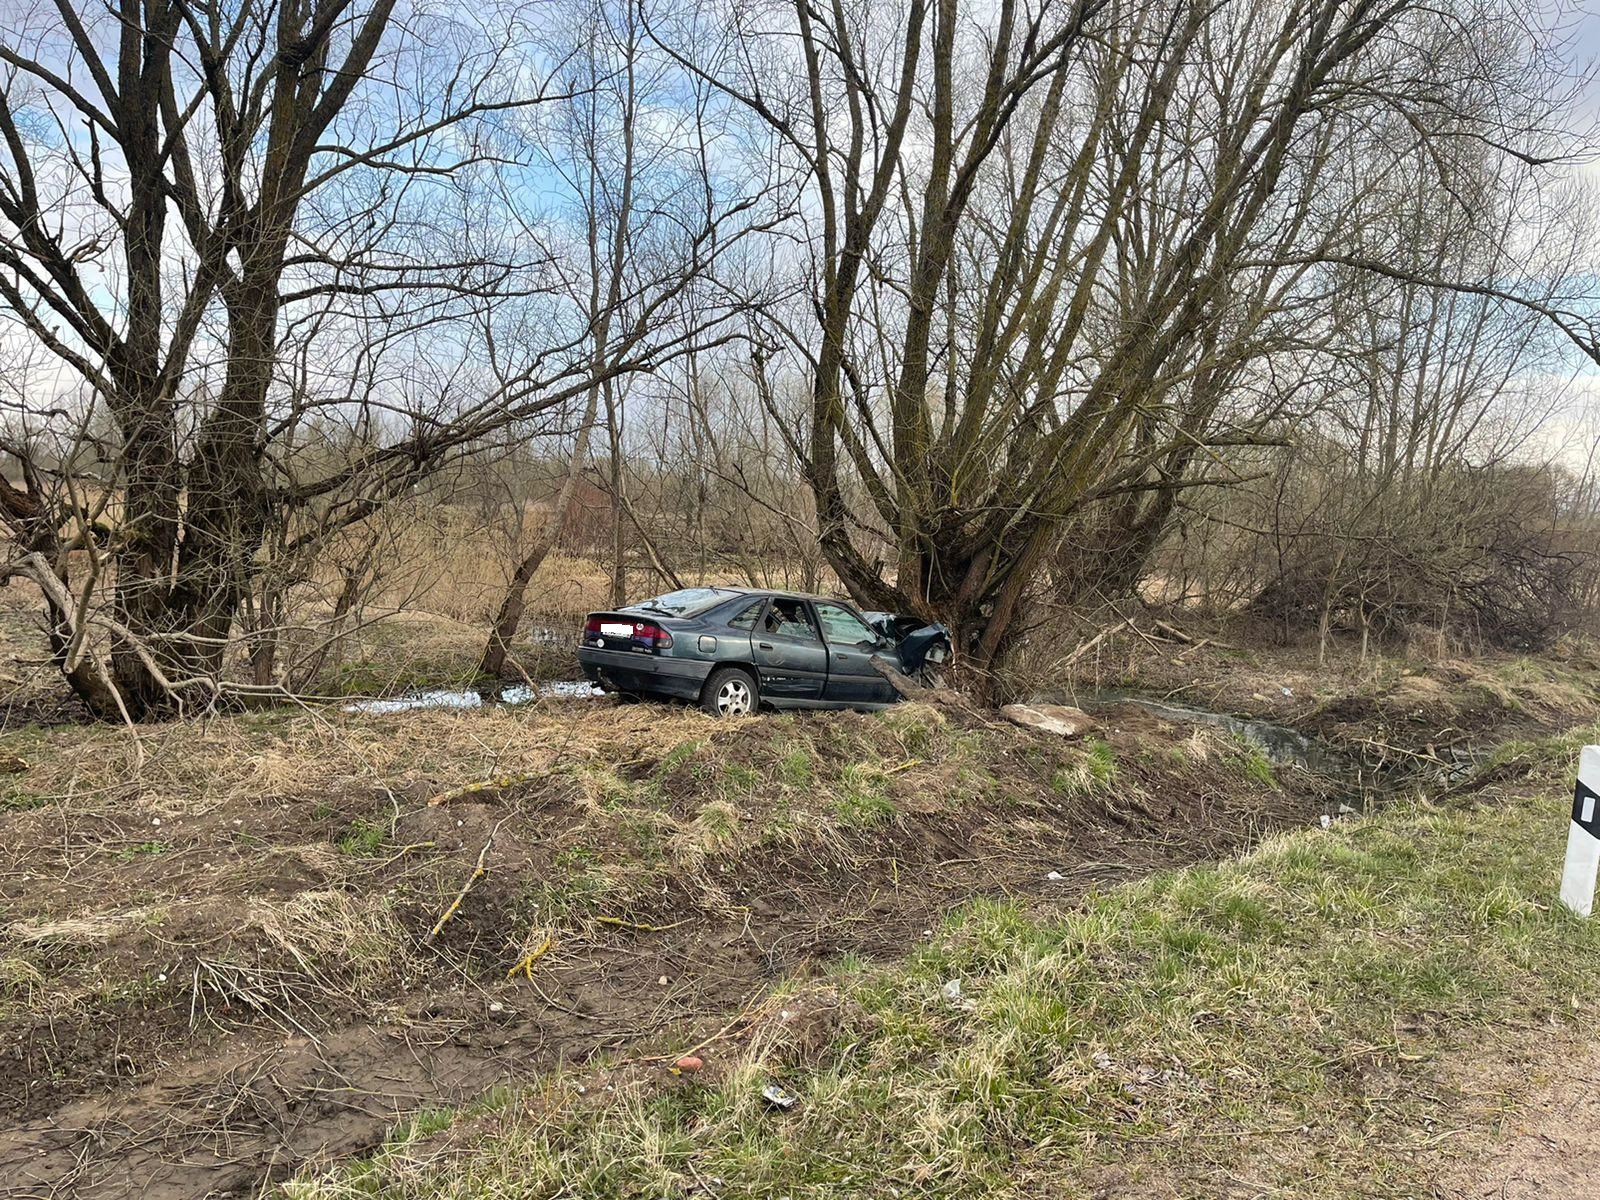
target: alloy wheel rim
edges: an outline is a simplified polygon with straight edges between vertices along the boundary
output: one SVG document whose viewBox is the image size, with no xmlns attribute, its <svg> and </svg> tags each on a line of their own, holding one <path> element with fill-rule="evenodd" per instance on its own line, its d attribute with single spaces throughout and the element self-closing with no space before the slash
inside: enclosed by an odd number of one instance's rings
<svg viewBox="0 0 1600 1200">
<path fill-rule="evenodd" d="M 750 710 L 750 695 L 748 686 L 740 680 L 729 680 L 722 685 L 718 694 L 718 709 L 725 714 L 747 714 Z"/>
</svg>

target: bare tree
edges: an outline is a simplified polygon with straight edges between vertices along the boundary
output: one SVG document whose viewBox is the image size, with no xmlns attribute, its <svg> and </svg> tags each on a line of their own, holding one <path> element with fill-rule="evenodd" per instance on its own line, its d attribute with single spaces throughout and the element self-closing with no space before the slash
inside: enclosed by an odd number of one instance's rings
<svg viewBox="0 0 1600 1200">
<path fill-rule="evenodd" d="M 786 218 L 781 201 L 767 208 L 768 187 L 728 176 L 717 112 L 727 102 L 648 43 L 636 5 L 610 0 L 582 0 L 571 12 L 571 26 L 550 50 L 565 63 L 561 88 L 572 96 L 542 128 L 540 157 L 568 194 L 574 234 L 562 257 L 572 304 L 580 315 L 591 366 L 559 491 L 513 569 L 481 659 L 481 673 L 498 677 L 526 607 L 528 586 L 563 532 L 602 413 L 611 434 L 611 461 L 620 473 L 621 376 L 614 365 L 646 339 L 660 347 L 652 358 L 654 371 L 665 370 L 676 357 L 727 342 L 739 332 L 730 324 L 755 298 L 723 265 L 736 258 L 744 241 Z M 619 472 L 612 475 L 617 543 L 627 502 Z"/>
<path fill-rule="evenodd" d="M 1427 162 L 1432 139 L 1487 134 L 1474 115 L 1452 108 L 1468 81 L 1492 92 L 1499 80 L 1471 67 L 1477 53 L 1521 24 L 1508 9 L 1445 13 L 1421 4 L 1307 0 L 1287 5 L 1019 0 L 973 10 L 952 0 L 882 4 L 765 6 L 747 20 L 784 29 L 783 39 L 737 31 L 720 56 L 699 59 L 811 175 L 813 320 L 774 319 L 813 383 L 808 422 L 792 439 L 816 500 L 822 549 L 842 582 L 860 601 L 945 619 L 970 672 L 987 674 L 1013 635 L 1018 608 L 1065 531 L 1089 509 L 1126 496 L 1112 527 L 1134 553 L 1084 560 L 1080 575 L 1123 584 L 1164 531 L 1177 491 L 1217 480 L 1220 450 L 1265 439 L 1281 407 L 1273 390 L 1249 406 L 1242 382 L 1328 336 L 1317 269 L 1348 229 L 1351 207 L 1399 160 Z M 1383 113 L 1400 112 L 1412 134 L 1406 144 L 1363 143 L 1371 153 L 1352 187 L 1335 188 L 1336 148 Z"/>
<path fill-rule="evenodd" d="M 106 567 L 116 595 L 100 623 L 111 635 L 111 682 L 73 673 L 73 683 L 95 711 L 155 712 L 196 682 L 215 683 L 231 625 L 276 498 L 266 473 L 271 432 L 268 406 L 284 305 L 315 296 L 379 288 L 420 275 L 387 262 L 374 242 L 337 225 L 308 238 L 296 221 L 310 198 L 329 196 L 353 169 L 382 176 L 454 169 L 438 152 L 439 131 L 519 102 L 486 98 L 497 77 L 491 55 L 470 64 L 471 84 L 426 78 L 425 54 L 392 28 L 395 1 L 318 0 L 227 9 L 174 0 L 133 0 L 97 15 L 66 3 L 31 6 L 0 41 L 5 90 L 0 97 L 0 300 L 27 333 L 54 352 L 111 414 L 118 520 Z M 376 64 L 424 74 L 422 93 L 391 111 L 359 100 Z M 226 358 L 215 388 L 190 383 L 187 376 L 209 335 Z M 374 200 L 343 215 L 377 227 L 390 200 L 380 184 Z M 46 584 L 50 621 L 59 632 L 78 619 L 54 600 Z M 67 564 L 57 555 L 47 569 L 64 589 Z M 314 281 L 316 264 L 329 265 L 332 278 Z M 103 280 L 122 285 L 108 305 Z M 38 579 L 42 563 L 18 565 Z M 13 500 L 7 518 L 27 519 Z M 324 241 L 346 246 L 336 258 Z"/>
</svg>

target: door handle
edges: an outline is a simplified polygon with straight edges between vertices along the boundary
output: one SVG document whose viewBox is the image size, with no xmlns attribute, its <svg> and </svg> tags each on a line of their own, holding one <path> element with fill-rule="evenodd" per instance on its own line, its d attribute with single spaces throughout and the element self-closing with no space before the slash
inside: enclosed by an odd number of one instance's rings
<svg viewBox="0 0 1600 1200">
<path fill-rule="evenodd" d="M 758 647 L 764 650 L 771 650 L 774 648 L 772 644 L 767 642 L 759 642 Z"/>
</svg>

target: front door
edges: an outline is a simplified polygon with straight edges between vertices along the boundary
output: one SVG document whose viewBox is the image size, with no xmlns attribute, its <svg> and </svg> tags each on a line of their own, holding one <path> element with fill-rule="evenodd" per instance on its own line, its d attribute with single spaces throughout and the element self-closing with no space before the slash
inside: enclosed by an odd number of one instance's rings
<svg viewBox="0 0 1600 1200">
<path fill-rule="evenodd" d="M 776 700 L 815 700 L 821 698 L 828 670 L 828 652 L 822 641 L 808 604 L 804 600 L 773 597 L 768 603 L 751 636 L 753 658 L 758 670 L 762 694 L 766 698 Z"/>
<path fill-rule="evenodd" d="M 824 696 L 829 700 L 851 703 L 887 703 L 894 700 L 895 694 L 887 679 L 871 665 L 870 658 L 882 648 L 878 637 L 857 614 L 843 605 L 819 601 L 815 607 L 829 651 L 828 678 Z"/>
</svg>

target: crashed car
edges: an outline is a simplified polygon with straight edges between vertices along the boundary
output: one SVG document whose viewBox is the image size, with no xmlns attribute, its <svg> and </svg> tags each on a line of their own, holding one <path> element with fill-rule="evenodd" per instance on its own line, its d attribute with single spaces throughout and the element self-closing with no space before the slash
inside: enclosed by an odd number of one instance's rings
<svg viewBox="0 0 1600 1200">
<path fill-rule="evenodd" d="M 763 707 L 877 710 L 897 701 L 900 695 L 870 660 L 876 655 L 907 676 L 928 680 L 949 660 L 950 641 L 944 626 L 876 612 L 872 621 L 846 602 L 818 596 L 734 587 L 692 587 L 587 617 L 578 646 L 578 659 L 586 677 L 605 690 L 629 696 L 690 700 L 714 715 L 748 714 Z"/>
</svg>

